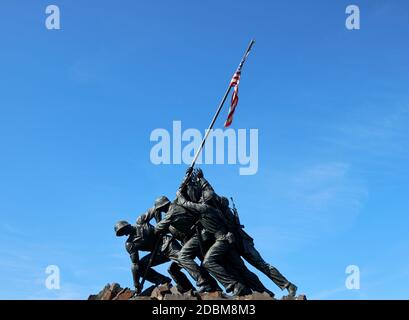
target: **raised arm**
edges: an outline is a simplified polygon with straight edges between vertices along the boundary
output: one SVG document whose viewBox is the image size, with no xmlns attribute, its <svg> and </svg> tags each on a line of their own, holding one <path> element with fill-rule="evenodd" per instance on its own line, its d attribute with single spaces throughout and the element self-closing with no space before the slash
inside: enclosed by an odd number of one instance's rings
<svg viewBox="0 0 409 320">
<path fill-rule="evenodd" d="M 168 232 L 169 230 L 169 226 L 171 225 L 172 217 L 172 210 L 168 210 L 163 219 L 162 219 L 156 224 L 155 229 L 155 233 L 162 234 L 164 234 Z"/>
<path fill-rule="evenodd" d="M 196 177 L 202 190 L 203 191 L 207 191 L 214 192 L 214 190 L 213 188 L 207 180 L 208 179 L 204 178 L 203 172 L 200 168 L 196 170 Z"/>
<path fill-rule="evenodd" d="M 204 212 L 205 206 L 202 204 L 189 201 L 185 198 L 181 189 L 179 189 L 176 194 L 177 198 L 178 204 L 184 207 L 194 214 L 199 215 Z"/>
<path fill-rule="evenodd" d="M 145 213 L 138 217 L 136 223 L 139 224 L 149 223 L 154 217 L 157 224 L 161 219 L 161 213 L 160 211 L 155 209 L 155 207 L 152 207 L 145 212 Z"/>
</svg>

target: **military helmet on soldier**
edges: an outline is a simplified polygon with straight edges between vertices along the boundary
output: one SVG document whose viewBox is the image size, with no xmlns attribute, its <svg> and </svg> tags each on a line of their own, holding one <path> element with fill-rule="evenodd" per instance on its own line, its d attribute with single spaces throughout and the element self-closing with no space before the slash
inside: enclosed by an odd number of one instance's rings
<svg viewBox="0 0 409 320">
<path fill-rule="evenodd" d="M 116 223 L 114 228 L 115 230 L 116 236 L 122 236 L 126 234 L 126 230 L 129 229 L 130 225 L 127 221 L 121 220 Z"/>
<path fill-rule="evenodd" d="M 165 196 L 161 196 L 157 198 L 154 203 L 154 208 L 157 210 L 162 208 L 169 204 L 170 204 L 170 200 Z"/>
</svg>

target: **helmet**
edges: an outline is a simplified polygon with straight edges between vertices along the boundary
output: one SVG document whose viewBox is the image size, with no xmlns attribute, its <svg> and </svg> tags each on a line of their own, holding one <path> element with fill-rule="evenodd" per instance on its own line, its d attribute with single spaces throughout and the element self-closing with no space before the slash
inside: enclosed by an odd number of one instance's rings
<svg viewBox="0 0 409 320">
<path fill-rule="evenodd" d="M 128 228 L 129 228 L 130 224 L 126 221 L 125 221 L 121 220 L 123 221 L 118 221 L 115 225 L 114 229 L 115 229 L 116 236 L 122 236 L 124 235 L 124 231 Z"/>
<path fill-rule="evenodd" d="M 162 208 L 167 205 L 170 204 L 170 200 L 165 196 L 160 196 L 155 200 L 154 205 L 155 210 Z"/>
</svg>

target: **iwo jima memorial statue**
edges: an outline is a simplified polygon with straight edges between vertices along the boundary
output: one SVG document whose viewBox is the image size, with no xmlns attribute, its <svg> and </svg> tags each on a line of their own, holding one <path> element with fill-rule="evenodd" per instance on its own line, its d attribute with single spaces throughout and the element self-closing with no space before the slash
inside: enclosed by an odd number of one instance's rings
<svg viewBox="0 0 409 320">
<path fill-rule="evenodd" d="M 231 103 L 225 127 L 230 126 L 238 100 L 238 89 L 242 68 L 254 43 L 252 39 L 228 87 L 204 137 L 176 193 L 176 199 L 172 201 L 166 196 L 159 196 L 155 201 L 153 207 L 137 218 L 136 223 L 132 225 L 126 221 L 118 221 L 113 228 L 117 237 L 126 237 L 125 247 L 130 256 L 134 290 L 122 288 L 116 283 L 106 286 L 98 295 L 91 295 L 89 299 L 123 300 L 132 299 L 179 299 L 199 300 L 212 299 L 274 299 L 274 293 L 267 289 L 255 274 L 246 267 L 244 260 L 263 273 L 281 289 L 288 291 L 284 299 L 305 299 L 304 295 L 296 297 L 297 286 L 288 280 L 274 267 L 265 261 L 255 247 L 252 237 L 245 232 L 232 198 L 230 203 L 228 198 L 217 194 L 200 169 L 194 169 L 195 163 L 224 104 L 232 89 Z M 169 277 L 157 272 L 153 267 L 170 262 L 168 269 Z M 154 284 L 143 291 L 145 281 Z M 194 286 L 184 272 L 188 273 L 195 282 Z M 145 256 L 139 258 L 139 251 L 148 252 Z M 150 223 L 155 220 L 155 225 Z M 173 279 L 175 286 L 171 284 Z"/>
</svg>

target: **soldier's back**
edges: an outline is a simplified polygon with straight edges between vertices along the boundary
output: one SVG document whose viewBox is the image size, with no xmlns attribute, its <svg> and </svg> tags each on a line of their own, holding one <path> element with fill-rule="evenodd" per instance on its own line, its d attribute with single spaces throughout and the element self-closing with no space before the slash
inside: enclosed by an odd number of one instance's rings
<svg viewBox="0 0 409 320">
<path fill-rule="evenodd" d="M 184 234 L 189 234 L 191 231 L 193 225 L 197 222 L 198 218 L 197 216 L 185 208 L 174 202 L 173 201 L 169 209 L 168 213 L 171 218 L 171 226 L 175 229 Z"/>
</svg>

